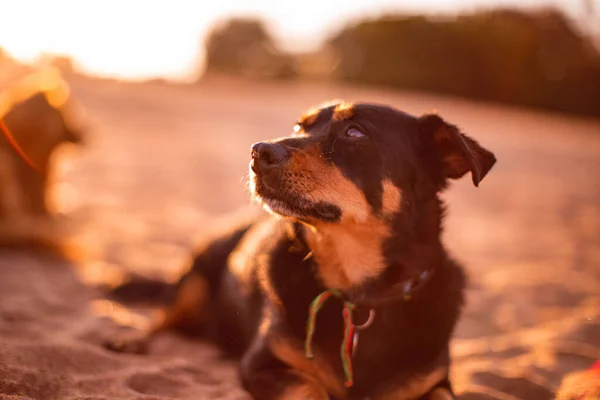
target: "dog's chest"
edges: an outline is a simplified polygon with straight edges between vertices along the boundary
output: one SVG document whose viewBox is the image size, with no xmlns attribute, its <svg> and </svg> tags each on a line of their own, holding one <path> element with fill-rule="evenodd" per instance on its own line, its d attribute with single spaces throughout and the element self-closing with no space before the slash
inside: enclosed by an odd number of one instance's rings
<svg viewBox="0 0 600 400">
<path fill-rule="evenodd" d="M 271 271 L 272 286 L 283 307 L 282 317 L 273 329 L 290 335 L 290 339 L 295 341 L 294 346 L 303 353 L 306 342 L 310 307 L 314 299 L 325 290 L 314 276 L 314 265 L 306 259 L 303 266 L 290 264 L 285 271 Z M 340 299 L 331 297 L 322 307 L 317 314 L 314 325 L 314 335 L 311 343 L 316 356 L 315 361 L 328 363 L 327 369 L 333 371 L 337 379 L 342 385 L 345 379 L 342 357 L 345 324 L 343 303 Z M 379 381 L 377 373 L 382 364 L 387 366 L 391 364 L 393 353 L 392 349 L 387 337 L 380 334 L 385 331 L 381 322 L 375 320 L 372 326 L 358 333 L 354 356 L 351 360 L 356 387 L 377 385 Z M 369 309 L 358 308 L 353 312 L 353 323 L 357 325 L 363 324 L 369 317 Z M 273 269 L 281 268 L 281 264 L 272 265 Z"/>
<path fill-rule="evenodd" d="M 420 353 L 418 349 L 422 344 L 416 331 L 420 329 L 413 323 L 414 307 L 409 304 L 399 304 L 388 310 L 377 310 L 373 323 L 363 331 L 359 332 L 354 355 L 351 359 L 355 384 L 349 393 L 363 394 L 367 395 L 387 386 L 389 382 L 401 383 L 411 381 L 414 361 L 419 365 L 419 360 L 410 361 L 408 355 Z M 296 350 L 298 359 L 304 355 L 309 310 L 314 299 L 326 289 L 317 277 L 317 266 L 314 259 L 307 257 L 308 250 L 292 239 L 285 239 L 280 237 L 265 257 L 263 266 L 265 274 L 261 282 L 264 292 L 270 292 L 278 301 L 280 309 L 279 317 L 272 329 L 288 338 Z M 343 302 L 335 297 L 330 297 L 318 313 L 314 325 L 313 347 L 316 356 L 315 361 L 328 364 L 327 369 L 333 371 L 336 380 L 342 385 L 345 379 L 341 351 L 344 338 Z M 357 325 L 362 325 L 368 318 L 370 309 L 356 308 L 352 322 Z"/>
</svg>

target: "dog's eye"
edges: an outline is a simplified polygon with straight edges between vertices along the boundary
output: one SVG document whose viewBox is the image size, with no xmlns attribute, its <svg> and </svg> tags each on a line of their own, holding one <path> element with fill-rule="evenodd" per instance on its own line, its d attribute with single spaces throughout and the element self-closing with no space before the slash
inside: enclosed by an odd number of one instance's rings
<svg viewBox="0 0 600 400">
<path fill-rule="evenodd" d="M 296 123 L 293 127 L 294 134 L 295 133 L 299 133 L 301 131 L 302 127 L 303 126 L 299 123 Z"/>
<path fill-rule="evenodd" d="M 351 127 L 346 131 L 346 135 L 347 137 L 356 138 L 361 138 L 367 136 L 357 128 L 353 127 Z"/>
</svg>

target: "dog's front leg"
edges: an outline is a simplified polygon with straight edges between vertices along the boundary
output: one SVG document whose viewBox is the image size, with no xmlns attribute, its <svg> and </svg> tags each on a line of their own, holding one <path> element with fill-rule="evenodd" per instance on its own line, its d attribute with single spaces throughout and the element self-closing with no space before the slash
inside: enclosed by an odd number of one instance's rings
<svg viewBox="0 0 600 400">
<path fill-rule="evenodd" d="M 301 371 L 295 370 L 277 358 L 269 348 L 263 338 L 257 338 L 242 360 L 240 370 L 243 385 L 255 400 L 329 400 L 330 398 L 325 388 L 321 386 L 317 379 Z"/>
</svg>

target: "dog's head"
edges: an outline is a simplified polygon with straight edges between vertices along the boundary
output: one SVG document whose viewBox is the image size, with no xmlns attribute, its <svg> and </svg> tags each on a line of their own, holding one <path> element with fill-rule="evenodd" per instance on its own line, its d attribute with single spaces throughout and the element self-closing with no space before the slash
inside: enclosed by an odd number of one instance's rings
<svg viewBox="0 0 600 400">
<path fill-rule="evenodd" d="M 85 112 L 82 106 L 73 98 L 69 86 L 62 78 L 59 72 L 53 68 L 43 68 L 19 81 L 5 92 L 0 100 L 0 114 L 25 150 L 31 150 L 35 154 L 40 147 L 50 151 L 62 143 L 69 143 L 80 144 L 84 141 L 87 130 Z"/>
<path fill-rule="evenodd" d="M 43 96 L 37 104 L 37 107 L 32 105 L 32 112 L 35 111 L 41 116 L 45 116 L 46 121 L 45 125 L 50 138 L 55 140 L 55 144 L 66 143 L 83 144 L 87 130 L 87 125 L 85 111 L 79 102 L 74 98 L 68 85 L 61 77 L 58 71 L 48 70 L 44 70 L 40 81 L 40 89 Z"/>
<path fill-rule="evenodd" d="M 268 210 L 276 214 L 301 220 L 310 224 L 352 222 L 365 222 L 372 218 L 387 220 L 399 213 L 407 198 L 425 200 L 445 188 L 448 179 L 457 179 L 470 172 L 476 187 L 496 162 L 494 155 L 440 117 L 433 114 L 415 117 L 386 106 L 371 104 L 347 104 L 341 103 L 320 108 L 305 115 L 295 124 L 292 136 L 254 144 L 251 151 L 250 182 L 253 193 Z"/>
</svg>

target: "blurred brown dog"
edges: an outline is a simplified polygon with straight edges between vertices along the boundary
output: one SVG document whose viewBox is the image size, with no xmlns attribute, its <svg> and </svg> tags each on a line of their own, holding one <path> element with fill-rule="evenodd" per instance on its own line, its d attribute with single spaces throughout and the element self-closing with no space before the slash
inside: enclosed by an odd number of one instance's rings
<svg viewBox="0 0 600 400">
<path fill-rule="evenodd" d="M 250 184 L 254 197 L 271 213 L 250 222 L 240 220 L 237 227 L 208 241 L 196 252 L 193 263 L 177 285 L 171 286 L 171 303 L 161 321 L 143 335 L 109 339 L 105 346 L 118 351 L 143 351 L 154 334 L 172 327 L 212 338 L 231 354 L 241 357 L 240 376 L 245 387 L 256 400 L 304 399 L 445 400 L 454 398 L 449 377 L 450 361 L 449 342 L 462 309 L 465 277 L 462 267 L 453 260 L 440 240 L 444 208 L 439 195 L 451 181 L 470 173 L 476 187 L 496 162 L 495 156 L 453 125 L 433 114 L 416 117 L 380 104 L 339 104 L 321 107 L 299 119 L 291 136 L 255 144 L 251 149 Z M 155 284 L 147 291 L 133 281 L 112 292 L 126 298 L 128 285 L 133 296 L 155 298 L 170 292 Z"/>
<path fill-rule="evenodd" d="M 52 210 L 48 203 L 48 191 L 51 183 L 52 171 L 52 155 L 61 144 L 69 142 L 77 144 L 81 143 L 85 130 L 81 106 L 73 100 L 68 86 L 55 68 L 44 68 L 24 78 L 0 94 L 0 245 L 14 245 L 40 242 L 52 242 L 54 234 Z"/>
</svg>

